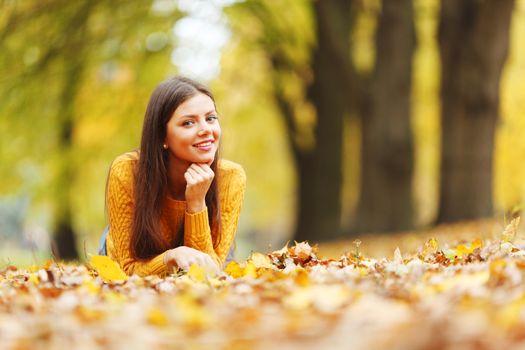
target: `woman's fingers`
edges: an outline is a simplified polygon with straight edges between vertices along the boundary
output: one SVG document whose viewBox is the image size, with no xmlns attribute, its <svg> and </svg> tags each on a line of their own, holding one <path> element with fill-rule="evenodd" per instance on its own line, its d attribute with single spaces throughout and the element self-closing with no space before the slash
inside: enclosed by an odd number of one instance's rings
<svg viewBox="0 0 525 350">
<path fill-rule="evenodd" d="M 219 268 L 214 260 L 210 256 L 210 255 L 189 247 L 183 246 L 172 249 L 168 252 L 166 264 L 169 266 L 175 265 L 184 271 L 188 271 L 191 265 L 196 264 L 210 273 L 218 274 L 220 272 Z"/>
<path fill-rule="evenodd" d="M 183 258 L 179 258 L 176 262 L 177 262 L 177 266 L 181 269 L 186 271 L 188 270 L 190 265 L 191 265 L 187 260 Z"/>
<path fill-rule="evenodd" d="M 184 174 L 185 181 L 186 179 L 187 184 L 192 185 L 195 181 L 190 173 L 186 172 Z"/>
<path fill-rule="evenodd" d="M 220 272 L 219 268 L 214 260 L 207 254 L 205 254 L 208 266 L 210 266 L 215 274 L 218 274 Z"/>
<path fill-rule="evenodd" d="M 187 173 L 188 173 L 195 182 L 200 182 L 203 180 L 203 176 L 199 174 L 196 170 L 190 167 L 189 167 L 186 172 Z"/>
<path fill-rule="evenodd" d="M 212 177 L 215 175 L 213 171 L 209 165 L 202 163 L 198 163 L 194 164 L 206 174 Z"/>
<path fill-rule="evenodd" d="M 214 174 L 210 167 L 204 164 L 201 164 L 193 163 L 189 168 L 193 170 L 205 179 L 209 180 L 213 179 L 214 175 Z"/>
<path fill-rule="evenodd" d="M 205 266 L 206 264 L 204 258 L 199 253 L 199 255 L 195 257 L 195 261 L 194 263 L 200 266 Z"/>
</svg>

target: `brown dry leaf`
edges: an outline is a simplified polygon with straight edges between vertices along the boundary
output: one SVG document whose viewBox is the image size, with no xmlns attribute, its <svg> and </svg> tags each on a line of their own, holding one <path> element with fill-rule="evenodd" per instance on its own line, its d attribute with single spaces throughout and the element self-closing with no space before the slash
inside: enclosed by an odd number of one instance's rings
<svg viewBox="0 0 525 350">
<path fill-rule="evenodd" d="M 49 298 L 58 298 L 63 292 L 63 290 L 64 289 L 51 287 L 52 288 L 39 288 L 39 291 L 44 297 Z"/>
<path fill-rule="evenodd" d="M 336 349 L 405 349 L 408 343 L 413 348 L 432 348 L 438 342 L 441 348 L 451 350 L 455 345 L 467 350 L 486 349 L 518 348 L 522 345 L 525 308 L 525 246 L 520 243 L 461 238 L 460 242 L 443 240 L 440 236 L 441 250 L 434 238 L 420 241 L 423 246 L 413 250 L 403 247 L 403 256 L 398 249 L 393 259 L 380 257 L 373 259 L 356 253 L 343 255 L 338 259 L 318 259 L 314 248 L 305 242 L 267 255 L 254 252 L 248 262 L 231 262 L 220 275 L 210 278 L 202 268 L 195 266 L 184 275 L 129 277 L 126 283 L 105 283 L 92 271 L 77 265 L 53 264 L 33 272 L 13 267 L 0 270 L 0 335 L 0 348 L 76 348 L 99 349 L 148 348 L 233 348 L 241 343 L 245 348 Z"/>
<path fill-rule="evenodd" d="M 296 242 L 294 247 L 289 248 L 290 254 L 294 257 L 294 261 L 298 264 L 304 264 L 312 259 L 316 258 L 316 254 L 317 246 L 311 247 L 308 242 L 299 242 L 301 243 Z"/>
</svg>

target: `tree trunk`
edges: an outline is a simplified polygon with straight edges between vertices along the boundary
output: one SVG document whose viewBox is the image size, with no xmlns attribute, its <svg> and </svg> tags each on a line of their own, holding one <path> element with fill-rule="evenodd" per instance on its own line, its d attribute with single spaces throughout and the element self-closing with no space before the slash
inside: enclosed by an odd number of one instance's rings
<svg viewBox="0 0 525 350">
<path fill-rule="evenodd" d="M 59 148 L 61 153 L 58 165 L 54 200 L 55 201 L 54 236 L 54 253 L 58 258 L 66 260 L 74 260 L 79 258 L 76 243 L 76 235 L 73 228 L 71 204 L 71 191 L 74 181 L 74 154 L 72 154 L 73 144 L 74 112 L 74 100 L 79 86 L 78 82 L 82 73 L 82 65 L 76 64 L 73 69 L 67 72 L 61 98 L 61 104 L 59 112 L 60 120 Z"/>
<path fill-rule="evenodd" d="M 345 0 L 332 1 L 317 1 L 314 5 L 314 11 L 317 24 L 317 45 L 313 55 L 313 65 L 314 79 L 307 96 L 316 108 L 317 118 L 315 129 L 315 147 L 309 152 L 296 152 L 299 196 L 296 231 L 293 239 L 298 241 L 307 240 L 314 241 L 334 239 L 340 236 L 342 172 L 342 143 L 343 121 L 346 110 L 346 95 L 347 85 L 345 67 L 350 60 L 349 51 L 349 30 L 350 2 Z"/>
<path fill-rule="evenodd" d="M 73 141 L 75 121 L 75 100 L 81 84 L 85 68 L 85 59 L 88 48 L 85 44 L 88 19 L 95 2 L 86 0 L 69 21 L 75 25 L 75 31 L 67 36 L 67 41 L 64 52 L 64 61 L 63 84 L 59 101 L 58 121 L 59 133 L 58 150 L 60 154 L 55 182 L 54 209 L 54 240 L 53 245 L 54 253 L 58 258 L 66 260 L 74 260 L 79 258 L 76 241 L 76 236 L 73 225 L 71 192 L 75 179 L 75 161 L 73 151 Z"/>
<path fill-rule="evenodd" d="M 358 208 L 357 221 L 355 225 L 358 232 L 372 232 L 406 230 L 413 226 L 412 178 L 413 170 L 413 150 L 412 131 L 410 122 L 411 108 L 410 104 L 412 69 L 412 60 L 415 44 L 415 33 L 412 0 L 383 0 L 381 13 L 376 36 L 376 61 L 370 85 L 370 94 L 362 112 L 361 190 Z"/>
<path fill-rule="evenodd" d="M 495 129 L 499 116 L 499 97 L 501 72 L 508 52 L 510 22 L 514 0 L 442 0 L 441 5 L 439 32 L 439 40 L 441 63 L 441 95 L 442 109 L 441 116 L 442 134 L 440 180 L 440 202 L 437 223 L 492 216 L 493 212 L 492 194 L 493 176 L 493 156 Z"/>
</svg>

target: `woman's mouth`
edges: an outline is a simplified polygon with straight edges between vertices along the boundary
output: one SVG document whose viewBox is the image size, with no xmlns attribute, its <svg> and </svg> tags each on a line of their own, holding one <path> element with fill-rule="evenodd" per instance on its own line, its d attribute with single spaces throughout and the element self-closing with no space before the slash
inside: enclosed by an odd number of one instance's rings
<svg viewBox="0 0 525 350">
<path fill-rule="evenodd" d="M 194 147 L 201 151 L 206 152 L 211 150 L 213 146 L 214 140 L 206 140 L 199 143 L 193 145 L 193 147 Z"/>
</svg>

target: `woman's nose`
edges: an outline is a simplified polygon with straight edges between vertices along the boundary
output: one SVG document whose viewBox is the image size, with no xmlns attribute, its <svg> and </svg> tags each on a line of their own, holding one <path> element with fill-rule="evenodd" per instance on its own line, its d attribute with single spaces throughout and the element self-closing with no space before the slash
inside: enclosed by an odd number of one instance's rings
<svg viewBox="0 0 525 350">
<path fill-rule="evenodd" d="M 202 123 L 200 123 L 200 128 L 198 132 L 198 136 L 205 135 L 211 132 L 211 126 L 206 122 Z"/>
</svg>

